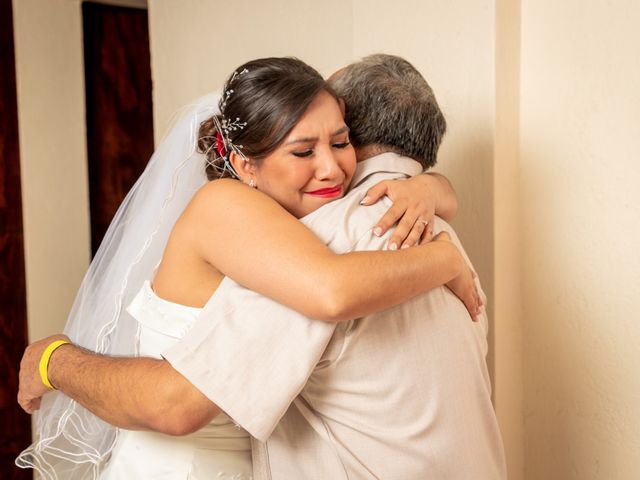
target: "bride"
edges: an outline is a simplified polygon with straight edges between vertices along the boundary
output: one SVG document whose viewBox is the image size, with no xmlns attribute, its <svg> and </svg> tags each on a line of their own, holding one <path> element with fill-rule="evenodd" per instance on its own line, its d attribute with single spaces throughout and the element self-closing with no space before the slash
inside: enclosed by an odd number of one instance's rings
<svg viewBox="0 0 640 480">
<path fill-rule="evenodd" d="M 456 275 L 471 277 L 469 271 L 456 269 L 462 262 L 459 251 L 445 238 L 402 251 L 335 255 L 297 220 L 345 193 L 355 169 L 355 157 L 335 94 L 317 72 L 297 59 L 269 58 L 246 63 L 230 75 L 221 97 L 206 96 L 180 121 L 160 145 L 145 172 L 121 206 L 87 274 L 74 305 L 65 333 L 75 344 L 101 354 L 157 357 L 184 334 L 225 276 L 311 317 L 335 321 L 350 319 L 393 306 L 416 294 L 447 283 Z M 98 405 L 76 398 L 77 402 L 59 392 L 40 398 L 47 390 L 44 386 L 39 393 L 18 398 L 25 411 L 41 410 L 38 422 L 39 439 L 16 459 L 19 466 L 35 468 L 46 478 L 205 478 L 249 478 L 251 470 L 249 436 L 223 414 L 197 432 L 179 438 L 140 430 L 151 427 L 133 418 L 113 417 Z M 396 196 L 426 195 L 421 179 L 395 183 Z M 413 227 L 410 244 L 426 230 L 424 222 L 413 222 L 433 209 L 432 203 L 422 212 L 407 212 Z M 476 298 L 462 298 L 474 316 Z M 122 398 L 122 412 L 137 399 Z M 43 381 L 49 382 L 45 365 Z M 453 195 L 445 189 L 440 195 Z"/>
</svg>

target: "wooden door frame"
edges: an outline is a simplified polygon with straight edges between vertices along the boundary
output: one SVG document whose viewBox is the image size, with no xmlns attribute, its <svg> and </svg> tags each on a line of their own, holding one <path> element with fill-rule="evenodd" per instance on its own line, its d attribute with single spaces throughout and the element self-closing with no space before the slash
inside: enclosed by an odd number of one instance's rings
<svg viewBox="0 0 640 480">
<path fill-rule="evenodd" d="M 19 145 L 15 59 L 15 48 L 13 34 L 13 13 L 11 0 L 0 0 L 0 52 L 0 98 L 0 305 L 0 334 L 2 338 L 2 347 L 0 351 L 0 423 L 0 470 L 7 479 L 32 479 L 31 472 L 18 469 L 14 464 L 14 459 L 31 441 L 31 419 L 18 405 L 16 399 L 18 387 L 18 368 L 23 351 L 27 343 L 27 326 L 26 293 Z"/>
</svg>

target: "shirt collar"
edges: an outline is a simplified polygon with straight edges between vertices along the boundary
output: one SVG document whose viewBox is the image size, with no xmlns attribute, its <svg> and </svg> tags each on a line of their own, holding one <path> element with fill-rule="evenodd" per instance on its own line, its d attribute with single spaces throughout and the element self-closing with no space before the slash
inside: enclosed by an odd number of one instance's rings
<svg viewBox="0 0 640 480">
<path fill-rule="evenodd" d="M 372 157 L 357 163 L 356 170 L 350 187 L 353 188 L 364 182 L 370 176 L 374 174 L 383 172 L 394 173 L 400 173 L 410 177 L 422 173 L 423 169 L 420 163 L 412 159 L 393 152 L 386 152 Z"/>
</svg>

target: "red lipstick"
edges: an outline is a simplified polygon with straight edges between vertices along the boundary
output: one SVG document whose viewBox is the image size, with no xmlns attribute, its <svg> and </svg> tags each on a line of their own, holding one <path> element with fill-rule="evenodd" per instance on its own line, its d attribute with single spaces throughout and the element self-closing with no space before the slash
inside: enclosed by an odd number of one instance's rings
<svg viewBox="0 0 640 480">
<path fill-rule="evenodd" d="M 315 196 L 323 198 L 331 198 L 339 196 L 342 192 L 342 185 L 337 185 L 333 187 L 324 188 L 312 191 L 305 192 L 306 194 Z"/>
</svg>

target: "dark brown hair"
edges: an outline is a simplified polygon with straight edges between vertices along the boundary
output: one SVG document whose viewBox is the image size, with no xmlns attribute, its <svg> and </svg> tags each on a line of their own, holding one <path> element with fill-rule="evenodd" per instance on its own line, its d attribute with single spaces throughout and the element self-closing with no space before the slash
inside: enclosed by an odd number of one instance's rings
<svg viewBox="0 0 640 480">
<path fill-rule="evenodd" d="M 258 162 L 278 147 L 300 119 L 317 94 L 324 90 L 338 99 L 332 89 L 317 71 L 299 59 L 288 57 L 278 58 L 272 57 L 250 61 L 240 66 L 229 78 L 225 84 L 220 104 L 221 114 L 217 116 L 217 122 L 212 118 L 203 122 L 200 128 L 198 145 L 199 151 L 207 156 L 206 174 L 209 180 L 233 176 L 225 165 L 229 152 L 223 158 L 217 153 L 216 145 L 217 125 L 222 124 L 223 119 L 245 123 L 244 127 L 229 131 L 226 140 L 231 142 L 240 149 L 244 156 Z"/>
</svg>

